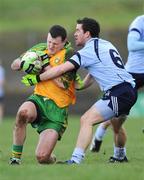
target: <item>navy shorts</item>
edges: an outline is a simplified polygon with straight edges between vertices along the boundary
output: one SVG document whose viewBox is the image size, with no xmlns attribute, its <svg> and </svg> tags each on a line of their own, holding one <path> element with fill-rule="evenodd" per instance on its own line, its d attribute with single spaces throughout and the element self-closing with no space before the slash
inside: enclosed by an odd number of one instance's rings
<svg viewBox="0 0 144 180">
<path fill-rule="evenodd" d="M 97 101 L 95 104 L 96 107 L 99 111 L 105 120 L 107 120 L 113 117 L 117 117 L 121 115 L 128 115 L 130 111 L 130 110 L 135 103 L 137 99 L 137 93 L 136 89 L 132 87 L 130 83 L 125 82 L 115 86 L 109 90 L 107 91 L 106 91 L 101 100 Z"/>
</svg>

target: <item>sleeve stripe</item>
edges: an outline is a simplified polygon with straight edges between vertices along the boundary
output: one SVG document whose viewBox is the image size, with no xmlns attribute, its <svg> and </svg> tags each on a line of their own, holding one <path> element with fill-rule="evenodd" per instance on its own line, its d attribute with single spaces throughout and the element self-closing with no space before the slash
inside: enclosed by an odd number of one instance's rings
<svg viewBox="0 0 144 180">
<path fill-rule="evenodd" d="M 95 39 L 94 44 L 94 46 L 95 52 L 99 60 L 101 61 L 100 57 L 99 57 L 98 44 L 98 39 Z"/>
<path fill-rule="evenodd" d="M 78 52 L 74 55 L 77 55 L 80 63 L 80 67 L 81 65 L 81 57 L 79 52 Z"/>
<path fill-rule="evenodd" d="M 139 33 L 140 34 L 141 34 L 139 30 L 135 28 L 131 28 L 133 29 L 130 29 L 130 31 L 135 31 Z"/>
<path fill-rule="evenodd" d="M 81 67 L 81 57 L 79 52 L 77 52 L 76 51 L 75 56 L 76 54 L 79 60 L 79 64 L 72 59 L 69 59 L 70 62 L 74 65 L 76 70 L 79 69 L 80 65 Z"/>
<path fill-rule="evenodd" d="M 76 70 L 79 69 L 80 65 L 78 63 L 71 59 L 67 60 L 72 63 L 75 67 Z"/>
</svg>

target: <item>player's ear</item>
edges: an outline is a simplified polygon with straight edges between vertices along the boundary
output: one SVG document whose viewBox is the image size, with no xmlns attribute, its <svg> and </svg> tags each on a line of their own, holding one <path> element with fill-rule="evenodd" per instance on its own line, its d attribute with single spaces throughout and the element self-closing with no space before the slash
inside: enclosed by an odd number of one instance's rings
<svg viewBox="0 0 144 180">
<path fill-rule="evenodd" d="M 64 45 L 68 42 L 67 37 L 63 42 Z"/>
<path fill-rule="evenodd" d="M 91 36 L 90 31 L 86 31 L 85 34 L 86 37 L 89 38 Z"/>
</svg>

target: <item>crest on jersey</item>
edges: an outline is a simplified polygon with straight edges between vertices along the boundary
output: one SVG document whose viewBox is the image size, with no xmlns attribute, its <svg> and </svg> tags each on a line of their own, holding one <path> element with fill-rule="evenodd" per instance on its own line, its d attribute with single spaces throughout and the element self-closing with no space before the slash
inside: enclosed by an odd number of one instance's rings
<svg viewBox="0 0 144 180">
<path fill-rule="evenodd" d="M 59 63 L 60 59 L 60 57 L 56 57 L 54 61 L 55 61 L 56 64 Z"/>
</svg>

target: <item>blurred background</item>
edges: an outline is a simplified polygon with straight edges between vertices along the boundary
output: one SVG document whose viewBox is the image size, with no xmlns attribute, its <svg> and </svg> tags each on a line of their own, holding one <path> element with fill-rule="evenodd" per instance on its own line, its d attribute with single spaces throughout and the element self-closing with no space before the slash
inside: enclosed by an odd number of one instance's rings
<svg viewBox="0 0 144 180">
<path fill-rule="evenodd" d="M 11 62 L 15 59 L 22 53 L 29 48 L 34 45 L 41 42 L 46 42 L 47 33 L 50 27 L 55 24 L 59 24 L 64 26 L 67 30 L 69 39 L 74 45 L 73 36 L 77 19 L 85 17 L 89 17 L 94 18 L 100 22 L 101 28 L 101 37 L 110 41 L 117 47 L 125 63 L 127 59 L 127 49 L 126 45 L 128 28 L 129 25 L 135 17 L 139 15 L 144 14 L 144 0 L 28 0 L 0 0 L 0 59 L 5 70 L 6 81 L 5 84 L 5 97 L 4 102 L 5 112 L 4 110 L 5 116 L 15 116 L 18 108 L 28 95 L 30 95 L 33 89 L 34 88 L 27 88 L 22 85 L 20 81 L 23 74 L 19 72 L 13 72 L 10 68 Z M 89 107 L 99 98 L 100 94 L 99 88 L 95 85 L 86 90 L 77 93 L 77 101 L 76 105 L 70 107 L 70 112 L 74 114 L 81 114 Z M 87 72 L 81 71 L 82 76 Z M 144 98 L 142 94 L 141 99 Z M 135 112 L 136 115 L 140 114 Z"/>
</svg>

